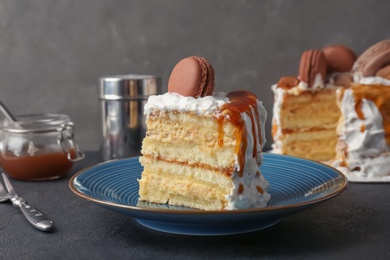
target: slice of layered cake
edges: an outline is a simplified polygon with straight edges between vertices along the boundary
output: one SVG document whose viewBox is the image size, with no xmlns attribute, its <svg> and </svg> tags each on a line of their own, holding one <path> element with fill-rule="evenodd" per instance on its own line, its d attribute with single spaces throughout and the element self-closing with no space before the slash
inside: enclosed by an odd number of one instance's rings
<svg viewBox="0 0 390 260">
<path fill-rule="evenodd" d="M 336 129 L 340 116 L 340 111 L 336 103 L 336 92 L 344 83 L 344 77 L 338 77 L 336 82 L 333 81 L 334 77 L 330 77 L 335 71 L 342 72 L 350 70 L 355 59 L 354 53 L 342 46 L 330 46 L 323 51 L 314 49 L 306 51 L 302 54 L 300 64 L 299 73 L 299 77 L 284 77 L 280 79 L 278 83 L 272 87 L 275 97 L 274 101 L 272 125 L 273 145 L 274 152 L 302 157 L 315 160 L 326 161 L 334 159 L 336 154 L 336 150 L 337 138 Z M 348 61 L 342 64 L 334 57 L 339 57 L 344 55 Z M 332 60 L 331 64 L 326 60 Z"/>
<path fill-rule="evenodd" d="M 342 114 L 338 130 L 339 142 L 337 148 L 337 158 L 334 165 L 346 174 L 350 180 L 363 181 L 390 181 L 390 40 L 385 40 L 378 43 L 366 50 L 357 60 L 353 67 L 354 80 L 347 89 L 341 89 L 338 93 L 338 104 L 341 110 Z"/>
<path fill-rule="evenodd" d="M 270 196 L 267 192 L 269 188 L 269 184 L 264 178 L 259 169 L 262 159 L 262 148 L 265 142 L 265 132 L 264 127 L 267 114 L 262 104 L 253 93 L 245 91 L 234 91 L 226 94 L 220 93 L 213 93 L 214 85 L 214 71 L 209 63 L 205 59 L 198 57 L 189 57 L 179 62 L 173 70 L 168 85 L 169 92 L 162 95 L 150 97 L 145 107 L 146 123 L 148 128 L 146 137 L 143 142 L 140 161 L 144 168 L 140 182 L 139 200 L 149 202 L 183 206 L 205 210 L 228 210 L 267 206 Z"/>
</svg>

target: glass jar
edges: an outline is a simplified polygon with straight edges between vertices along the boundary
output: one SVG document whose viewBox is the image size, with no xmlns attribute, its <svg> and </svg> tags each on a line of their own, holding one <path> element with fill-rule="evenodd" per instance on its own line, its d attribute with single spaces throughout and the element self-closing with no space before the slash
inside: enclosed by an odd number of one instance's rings
<svg viewBox="0 0 390 260">
<path fill-rule="evenodd" d="M 65 175 L 70 169 L 75 161 L 83 159 L 84 155 L 79 149 L 73 139 L 74 135 L 74 126 L 67 115 L 61 114 L 36 114 L 34 115 L 25 115 L 17 117 L 17 122 L 11 122 L 8 120 L 3 120 L 0 125 L 0 165 L 4 172 L 15 179 L 24 180 L 50 180 L 59 178 Z"/>
</svg>

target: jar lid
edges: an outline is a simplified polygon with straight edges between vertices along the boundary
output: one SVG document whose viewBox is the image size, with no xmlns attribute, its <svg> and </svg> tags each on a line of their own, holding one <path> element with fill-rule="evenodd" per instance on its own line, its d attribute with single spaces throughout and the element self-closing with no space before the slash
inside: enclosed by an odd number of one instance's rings
<svg viewBox="0 0 390 260">
<path fill-rule="evenodd" d="M 16 116 L 17 122 L 12 122 L 8 120 L 3 120 L 1 123 L 1 127 L 2 131 L 6 132 L 19 133 L 40 133 L 56 131 L 61 131 L 61 127 L 62 125 L 70 123 L 70 119 L 67 115 L 63 114 L 32 114 L 26 115 Z"/>
<path fill-rule="evenodd" d="M 161 77 L 153 75 L 145 75 L 130 74 L 126 75 L 121 75 L 106 77 L 100 79 L 99 95 L 99 99 L 108 100 L 132 100 L 147 99 L 151 95 L 155 95 L 160 94 L 161 90 Z"/>
</svg>

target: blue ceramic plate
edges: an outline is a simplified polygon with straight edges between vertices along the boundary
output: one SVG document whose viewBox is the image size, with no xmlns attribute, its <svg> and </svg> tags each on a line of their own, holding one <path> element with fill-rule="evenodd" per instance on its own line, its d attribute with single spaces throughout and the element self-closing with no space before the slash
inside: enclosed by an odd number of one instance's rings
<svg viewBox="0 0 390 260">
<path fill-rule="evenodd" d="M 142 168 L 137 157 L 106 162 L 83 170 L 74 175 L 70 181 L 70 189 L 77 195 L 106 208 L 126 214 L 132 217 L 143 226 L 159 231 L 177 234 L 194 235 L 225 235 L 242 233 L 260 230 L 275 224 L 284 216 L 301 211 L 338 195 L 347 187 L 348 182 L 342 173 L 326 165 L 295 157 L 264 153 L 264 164 L 259 168 L 270 184 L 271 200 L 267 208 L 226 211 L 204 211 L 175 206 L 164 205 L 151 203 L 138 203 L 138 180 L 141 176 Z"/>
</svg>

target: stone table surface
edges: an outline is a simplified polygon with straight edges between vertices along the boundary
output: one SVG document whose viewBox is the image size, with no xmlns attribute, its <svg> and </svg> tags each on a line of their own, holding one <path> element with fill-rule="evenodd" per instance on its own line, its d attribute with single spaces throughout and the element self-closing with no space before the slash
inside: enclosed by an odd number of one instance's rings
<svg viewBox="0 0 390 260">
<path fill-rule="evenodd" d="M 86 152 L 86 158 L 76 164 L 66 177 L 55 181 L 31 182 L 12 180 L 17 192 L 33 205 L 52 218 L 55 223 L 54 229 L 50 232 L 42 232 L 29 225 L 20 211 L 8 202 L 0 203 L 0 238 L 1 244 L 0 259 L 390 259 L 390 184 L 363 184 L 351 183 L 343 193 L 332 199 L 302 212 L 283 218 L 281 222 L 265 230 L 244 234 L 225 236 L 208 236 L 199 237 L 168 234 L 151 230 L 142 226 L 129 216 L 108 210 L 79 197 L 71 192 L 68 184 L 71 177 L 80 170 L 100 162 L 100 154 L 95 151 Z"/>
</svg>

